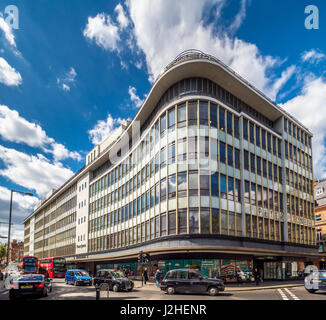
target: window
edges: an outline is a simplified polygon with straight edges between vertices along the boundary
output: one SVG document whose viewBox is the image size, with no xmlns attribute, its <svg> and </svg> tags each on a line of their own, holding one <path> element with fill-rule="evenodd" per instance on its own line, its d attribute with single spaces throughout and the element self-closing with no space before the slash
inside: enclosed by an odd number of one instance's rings
<svg viewBox="0 0 326 320">
<path fill-rule="evenodd" d="M 239 138 L 239 118 L 236 116 L 234 116 L 234 134 L 235 138 Z"/>
<path fill-rule="evenodd" d="M 233 135 L 232 119 L 232 114 L 229 112 L 227 112 L 227 132 L 228 134 Z"/>
<path fill-rule="evenodd" d="M 222 174 L 220 174 L 220 180 L 221 196 L 222 198 L 226 199 L 226 176 Z"/>
<path fill-rule="evenodd" d="M 182 161 L 187 159 L 187 157 L 186 150 L 187 152 L 186 145 L 186 140 L 187 142 L 186 138 L 183 139 L 178 141 L 178 161 Z"/>
<path fill-rule="evenodd" d="M 219 107 L 219 125 L 220 123 L 219 127 L 221 131 L 225 131 L 225 110 L 221 107 Z"/>
<path fill-rule="evenodd" d="M 234 182 L 232 177 L 228 177 L 228 199 L 232 201 L 234 201 Z"/>
<path fill-rule="evenodd" d="M 160 191 L 160 197 L 161 201 L 165 201 L 166 199 L 166 178 L 163 178 L 160 183 L 161 186 Z"/>
<path fill-rule="evenodd" d="M 161 236 L 165 236 L 166 234 L 166 214 L 161 214 L 160 218 L 161 222 L 160 224 L 161 228 Z"/>
<path fill-rule="evenodd" d="M 189 137 L 188 142 L 188 147 L 189 159 L 197 159 L 197 137 Z"/>
<path fill-rule="evenodd" d="M 188 105 L 188 121 L 189 125 L 197 125 L 197 102 L 189 102 Z"/>
<path fill-rule="evenodd" d="M 210 105 L 210 121 L 211 127 L 217 128 L 217 105 L 212 103 Z"/>
<path fill-rule="evenodd" d="M 161 148 L 160 159 L 161 157 L 160 161 L 161 160 L 160 164 L 161 168 L 164 168 L 166 165 L 166 150 L 165 146 L 162 150 Z"/>
<path fill-rule="evenodd" d="M 250 154 L 250 160 L 251 172 L 254 173 L 255 173 L 255 156 L 254 154 Z"/>
<path fill-rule="evenodd" d="M 159 204 L 160 194 L 160 185 L 158 182 L 155 186 L 155 203 L 156 205 Z"/>
<path fill-rule="evenodd" d="M 189 278 L 192 279 L 199 279 L 201 276 L 201 274 L 195 271 L 189 271 Z"/>
<path fill-rule="evenodd" d="M 169 132 L 171 132 L 175 130 L 175 108 L 173 108 L 169 110 L 168 115 L 168 124 Z"/>
<path fill-rule="evenodd" d="M 163 138 L 165 134 L 166 130 L 166 115 L 162 115 L 164 116 L 161 116 L 160 121 L 160 128 L 161 138 Z"/>
<path fill-rule="evenodd" d="M 256 146 L 260 147 L 261 143 L 260 134 L 260 128 L 256 126 Z"/>
<path fill-rule="evenodd" d="M 187 233 L 187 210 L 185 209 L 179 209 L 178 212 L 178 233 L 180 234 Z"/>
<path fill-rule="evenodd" d="M 208 196 L 209 194 L 209 177 L 208 175 L 204 175 L 202 172 L 200 175 L 200 195 L 204 195 Z"/>
<path fill-rule="evenodd" d="M 176 234 L 176 211 L 169 211 L 168 214 L 168 234 L 171 235 Z"/>
<path fill-rule="evenodd" d="M 189 195 L 198 195 L 198 173 L 189 173 Z"/>
<path fill-rule="evenodd" d="M 206 102 L 200 102 L 199 108 L 200 122 L 201 125 L 208 125 L 208 103 Z"/>
<path fill-rule="evenodd" d="M 219 188 L 218 173 L 213 173 L 215 174 L 211 175 L 211 195 L 214 196 L 218 197 L 219 195 Z"/>
<path fill-rule="evenodd" d="M 174 142 L 168 146 L 168 163 L 171 164 L 175 163 L 175 142 Z"/>
<path fill-rule="evenodd" d="M 248 121 L 247 119 L 243 119 L 243 138 L 246 140 L 248 140 Z"/>
<path fill-rule="evenodd" d="M 168 195 L 169 199 L 171 198 L 175 198 L 176 194 L 176 174 L 173 174 L 168 177 Z"/>
<path fill-rule="evenodd" d="M 178 127 L 182 127 L 186 126 L 186 107 L 185 105 L 181 105 L 179 106 L 178 107 Z"/>
<path fill-rule="evenodd" d="M 201 233 L 204 234 L 209 234 L 210 232 L 210 213 L 209 209 L 205 209 L 201 208 Z"/>
<path fill-rule="evenodd" d="M 225 143 L 221 142 L 220 143 L 220 161 L 221 163 L 225 163 L 226 161 L 226 154 L 225 147 Z"/>
<path fill-rule="evenodd" d="M 153 186 L 150 191 L 150 207 L 152 208 L 155 204 L 155 190 Z"/>
<path fill-rule="evenodd" d="M 189 234 L 198 233 L 198 209 L 190 209 L 189 212 Z"/>
<path fill-rule="evenodd" d="M 178 175 L 178 198 L 181 197 L 186 197 L 187 195 L 187 172 L 179 172 Z"/>
<path fill-rule="evenodd" d="M 228 162 L 228 166 L 229 166 L 233 167 L 233 147 L 228 145 L 227 150 L 228 150 L 227 154 Z"/>
<path fill-rule="evenodd" d="M 317 196 L 320 195 L 324 193 L 324 188 L 322 187 L 318 187 L 316 190 L 316 194 Z"/>
<path fill-rule="evenodd" d="M 254 144 L 255 139 L 254 136 L 254 126 L 251 122 L 250 125 L 250 142 Z"/>
</svg>

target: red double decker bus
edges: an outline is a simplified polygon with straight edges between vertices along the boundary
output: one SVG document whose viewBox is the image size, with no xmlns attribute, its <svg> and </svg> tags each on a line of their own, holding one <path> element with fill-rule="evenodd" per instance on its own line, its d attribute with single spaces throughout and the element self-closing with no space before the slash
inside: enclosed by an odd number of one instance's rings
<svg viewBox="0 0 326 320">
<path fill-rule="evenodd" d="M 65 258 L 59 257 L 51 257 L 53 258 L 48 258 L 40 259 L 39 262 L 39 273 L 43 274 L 47 277 L 54 278 L 58 278 L 65 277 L 66 269 L 66 263 Z"/>
<path fill-rule="evenodd" d="M 34 274 L 38 273 L 38 258 L 34 256 L 24 256 L 22 260 L 22 270 L 24 274 Z"/>
</svg>

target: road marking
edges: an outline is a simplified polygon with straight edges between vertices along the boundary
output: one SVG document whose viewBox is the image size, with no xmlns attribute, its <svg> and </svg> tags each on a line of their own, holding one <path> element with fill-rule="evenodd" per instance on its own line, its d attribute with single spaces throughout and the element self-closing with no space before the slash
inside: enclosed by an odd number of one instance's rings
<svg viewBox="0 0 326 320">
<path fill-rule="evenodd" d="M 286 295 L 282 290 L 283 289 L 279 289 L 277 290 L 281 296 L 283 300 L 289 300 L 289 299 Z"/>
<path fill-rule="evenodd" d="M 289 289 L 285 288 L 285 291 L 295 300 L 300 300 L 296 295 L 292 293 Z"/>
</svg>

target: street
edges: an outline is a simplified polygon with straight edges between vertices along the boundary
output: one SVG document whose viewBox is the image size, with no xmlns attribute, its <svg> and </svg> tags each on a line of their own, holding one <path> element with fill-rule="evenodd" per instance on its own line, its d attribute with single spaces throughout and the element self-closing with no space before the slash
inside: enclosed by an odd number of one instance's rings
<svg viewBox="0 0 326 320">
<path fill-rule="evenodd" d="M 287 301 L 294 300 L 326 300 L 326 292 L 318 292 L 314 294 L 308 293 L 303 286 L 288 288 L 276 288 L 257 290 L 237 291 L 237 288 L 226 288 L 226 291 L 221 293 L 217 296 L 213 297 L 208 295 L 181 294 L 169 295 L 156 288 L 152 283 L 142 287 L 138 281 L 133 292 L 109 292 L 109 299 L 114 300 L 283 300 Z M 80 286 L 66 285 L 63 279 L 55 279 L 53 282 L 53 290 L 48 296 L 43 298 L 29 297 L 29 299 L 50 300 L 96 300 L 96 294 L 94 286 Z M 9 300 L 8 292 L 2 292 L 0 295 L 0 300 Z M 107 300 L 107 292 L 101 292 L 101 300 Z M 27 299 L 25 297 L 21 299 Z"/>
</svg>

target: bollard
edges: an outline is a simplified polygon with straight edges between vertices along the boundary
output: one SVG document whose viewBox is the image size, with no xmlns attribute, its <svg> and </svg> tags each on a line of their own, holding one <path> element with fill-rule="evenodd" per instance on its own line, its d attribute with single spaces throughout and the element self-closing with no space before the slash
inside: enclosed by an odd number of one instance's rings
<svg viewBox="0 0 326 320">
<path fill-rule="evenodd" d="M 100 289 L 97 285 L 96 290 L 96 300 L 100 300 Z"/>
</svg>

